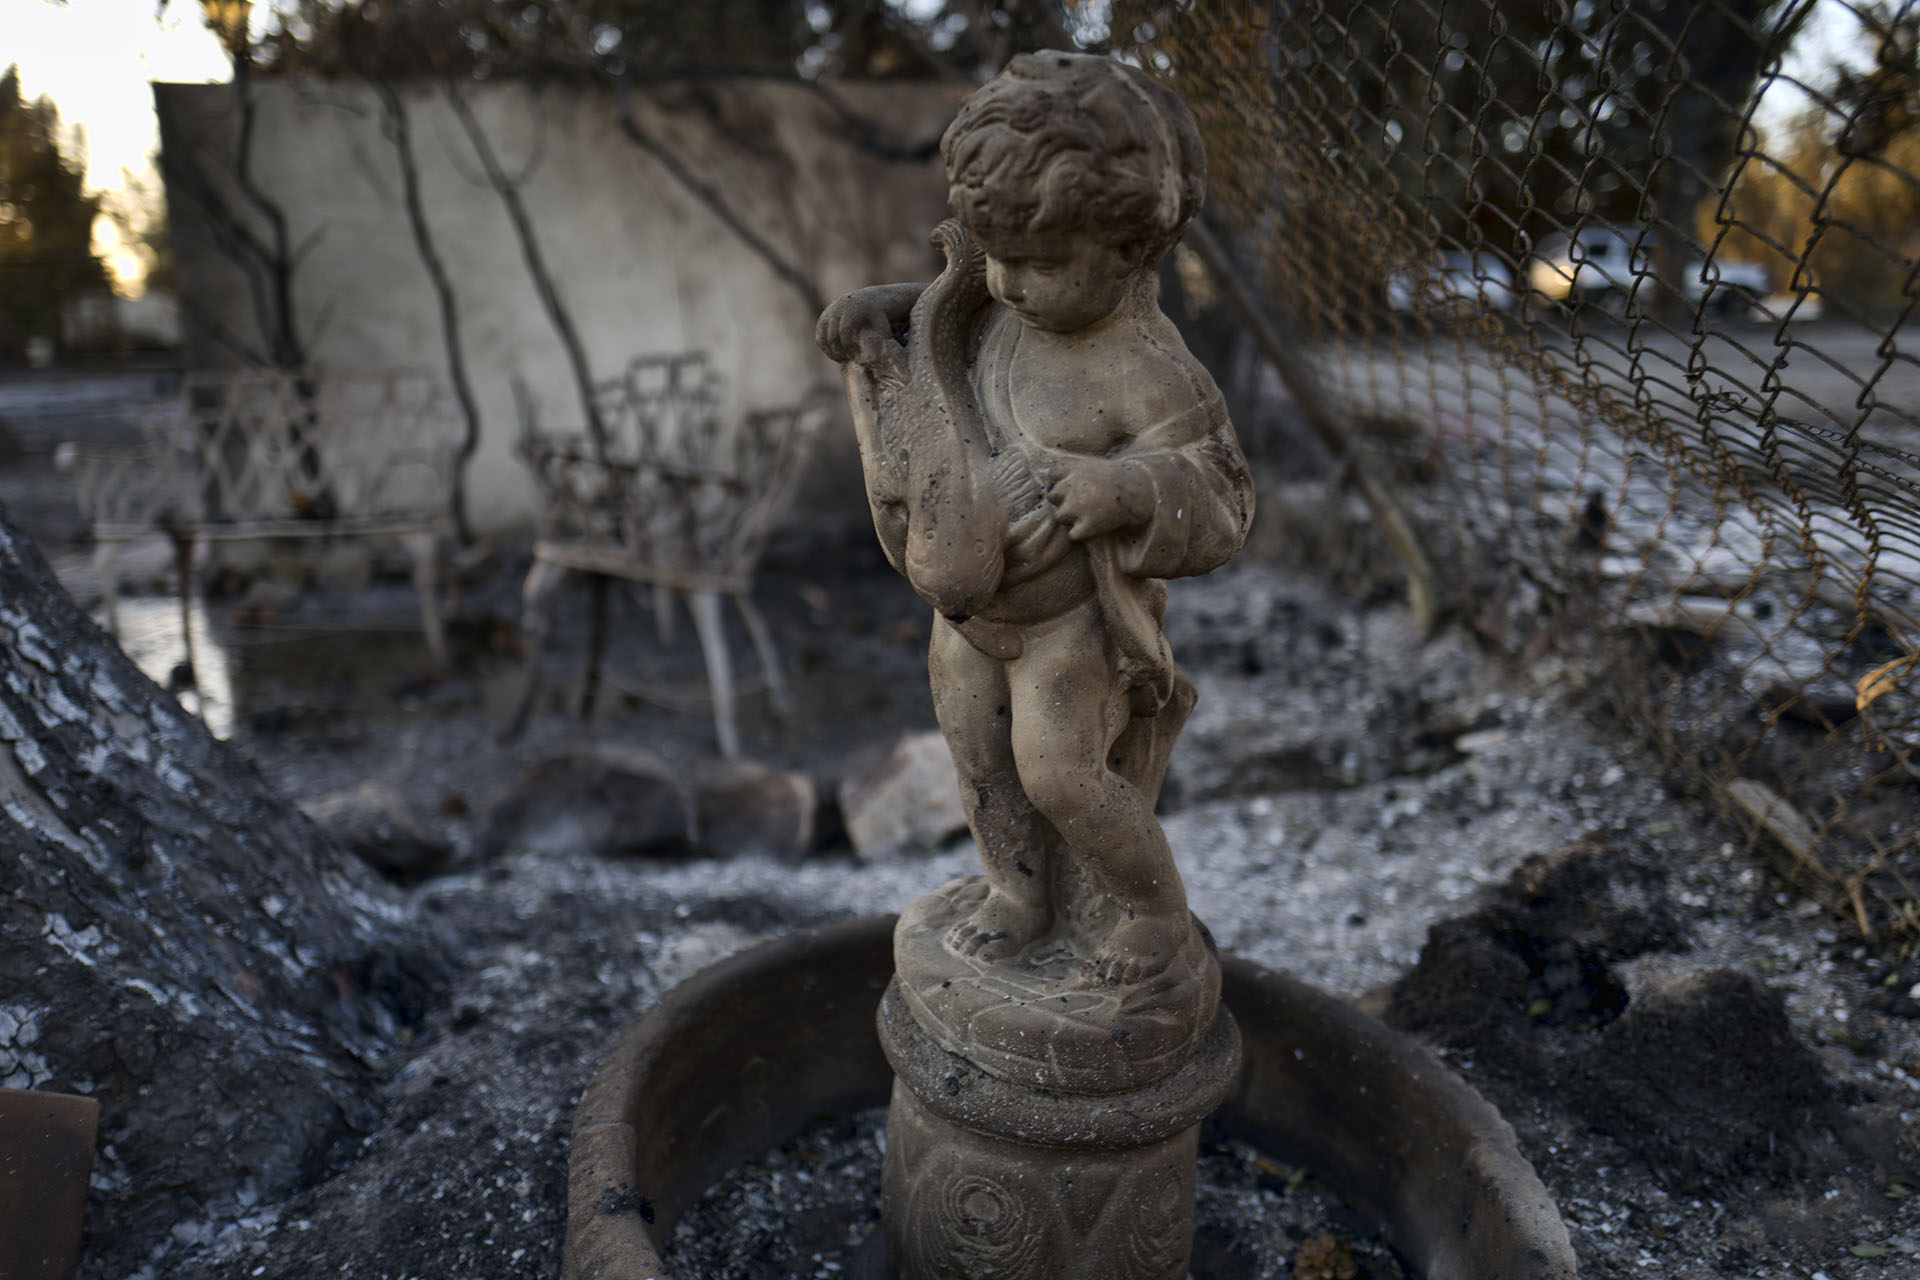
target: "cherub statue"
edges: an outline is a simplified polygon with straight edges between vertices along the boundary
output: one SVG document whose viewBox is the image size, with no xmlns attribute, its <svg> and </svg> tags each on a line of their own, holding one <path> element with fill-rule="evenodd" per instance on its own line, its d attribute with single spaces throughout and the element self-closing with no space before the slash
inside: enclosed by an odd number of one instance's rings
<svg viewBox="0 0 1920 1280">
<path fill-rule="evenodd" d="M 818 345 L 846 369 L 874 525 L 890 561 L 936 610 L 929 662 L 936 712 L 956 764 L 969 822 L 985 863 L 985 888 L 946 929 L 943 942 L 955 955 L 993 964 L 1068 948 L 1079 987 L 1127 987 L 1159 976 L 1196 937 L 1179 874 L 1154 810 L 1168 755 L 1195 699 L 1161 632 L 1166 578 L 1210 572 L 1241 548 L 1254 506 L 1250 478 L 1216 386 L 1157 305 L 1156 267 L 1198 212 L 1205 186 L 1203 150 L 1186 105 L 1139 71 L 1107 58 L 1047 52 L 1022 56 L 964 103 L 941 143 L 953 215 L 932 234 L 949 265 L 933 284 L 878 285 L 840 297 L 819 319 Z"/>
</svg>

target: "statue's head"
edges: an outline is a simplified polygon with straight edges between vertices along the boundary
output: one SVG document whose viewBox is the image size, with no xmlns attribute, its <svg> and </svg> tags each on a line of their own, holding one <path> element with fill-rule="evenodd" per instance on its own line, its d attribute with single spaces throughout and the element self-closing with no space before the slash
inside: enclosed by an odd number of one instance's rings
<svg viewBox="0 0 1920 1280">
<path fill-rule="evenodd" d="M 941 141 L 952 211 L 982 241 L 1082 236 L 1125 253 L 1138 270 L 1151 269 L 1178 240 L 1201 206 L 1205 188 L 1205 160 L 1194 118 L 1177 95 L 1138 70 L 1103 56 L 1049 52 L 1016 56 L 999 76 L 967 98 Z"/>
</svg>

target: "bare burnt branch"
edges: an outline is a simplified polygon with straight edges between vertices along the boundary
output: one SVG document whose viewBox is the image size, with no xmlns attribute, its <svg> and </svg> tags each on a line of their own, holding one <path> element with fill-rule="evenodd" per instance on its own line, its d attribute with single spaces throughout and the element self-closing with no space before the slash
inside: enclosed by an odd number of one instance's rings
<svg viewBox="0 0 1920 1280">
<path fill-rule="evenodd" d="M 235 356 L 244 367 L 266 367 L 268 360 L 264 350 L 247 342 L 237 334 L 216 314 L 201 304 L 188 293 L 181 293 L 178 298 L 180 307 L 192 317 L 195 326 L 213 338 L 215 342 Z"/>
<path fill-rule="evenodd" d="M 383 106 L 383 131 L 392 144 L 401 172 L 403 200 L 413 241 L 434 291 L 446 353 L 447 370 L 464 429 L 454 459 L 451 504 L 456 533 L 463 544 L 471 544 L 474 538 L 467 510 L 465 485 L 466 469 L 479 446 L 482 423 L 461 340 L 458 298 L 449 273 L 437 247 L 422 197 L 418 160 L 414 149 L 410 116 L 406 103 L 389 79 L 375 73 L 368 77 Z"/>
<path fill-rule="evenodd" d="M 290 369 L 306 366 L 307 356 L 297 325 L 294 289 L 297 260 L 290 243 L 285 210 L 260 187 L 253 174 L 253 142 L 258 123 L 258 102 L 253 90 L 249 61 L 243 56 L 235 60 L 233 86 L 238 119 L 232 174 L 237 189 L 269 228 L 269 237 L 260 258 L 270 292 L 269 327 L 263 330 L 277 366 Z"/>
<path fill-rule="evenodd" d="M 604 458 L 607 447 L 606 430 L 599 409 L 584 346 L 543 254 L 537 234 L 515 181 L 503 170 L 496 152 L 460 87 L 451 79 L 441 82 L 445 96 L 483 168 L 488 183 L 500 199 L 514 229 L 530 279 L 568 359 L 585 424 L 596 449 Z"/>
<path fill-rule="evenodd" d="M 866 153 L 889 163 L 918 164 L 926 163 L 939 155 L 940 138 L 936 136 L 914 143 L 897 141 L 877 122 L 859 113 L 830 84 L 816 80 L 802 82 L 832 111 L 843 127 L 843 136 Z"/>
<path fill-rule="evenodd" d="M 715 188 L 701 179 L 661 141 L 641 126 L 635 117 L 629 85 L 623 80 L 616 85 L 619 118 L 622 129 L 630 139 L 656 161 L 685 189 L 725 225 L 801 298 L 811 313 L 816 314 L 825 308 L 825 301 L 811 280 L 743 219 Z"/>
</svg>

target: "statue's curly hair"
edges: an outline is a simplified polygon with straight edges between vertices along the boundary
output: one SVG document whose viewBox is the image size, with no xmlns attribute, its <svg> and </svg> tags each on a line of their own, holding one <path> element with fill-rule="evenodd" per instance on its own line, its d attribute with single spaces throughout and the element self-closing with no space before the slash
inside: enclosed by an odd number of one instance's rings
<svg viewBox="0 0 1920 1280">
<path fill-rule="evenodd" d="M 1178 96 L 1137 69 L 1103 56 L 1047 52 L 1017 56 L 997 78 L 967 98 L 941 140 L 951 211 L 975 233 L 1027 235 L 1081 230 L 1108 244 L 1138 243 L 1144 249 L 1142 266 L 1151 266 L 1173 247 L 1201 206 L 1206 185 L 1203 147 L 1192 114 Z"/>
</svg>

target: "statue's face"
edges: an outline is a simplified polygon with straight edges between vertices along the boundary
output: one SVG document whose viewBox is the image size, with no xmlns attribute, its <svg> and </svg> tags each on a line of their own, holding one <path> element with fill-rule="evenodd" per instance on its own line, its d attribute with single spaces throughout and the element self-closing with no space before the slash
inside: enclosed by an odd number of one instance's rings
<svg viewBox="0 0 1920 1280">
<path fill-rule="evenodd" d="M 1121 249 L 1081 236 L 1058 235 L 978 238 L 986 257 L 986 284 L 993 298 L 1017 314 L 1024 323 L 1043 330 L 1066 333 L 1083 329 L 1109 316 L 1120 303 L 1137 268 L 1135 263 Z"/>
</svg>

